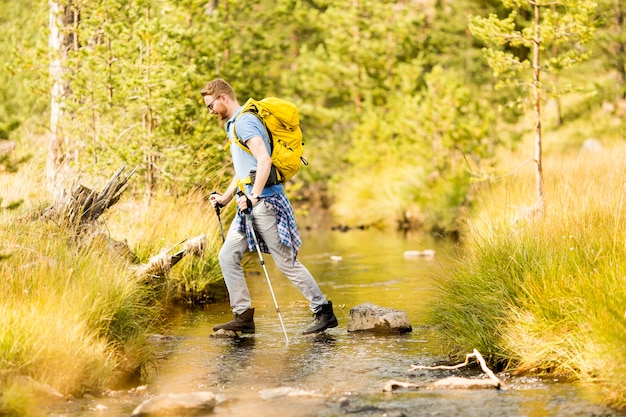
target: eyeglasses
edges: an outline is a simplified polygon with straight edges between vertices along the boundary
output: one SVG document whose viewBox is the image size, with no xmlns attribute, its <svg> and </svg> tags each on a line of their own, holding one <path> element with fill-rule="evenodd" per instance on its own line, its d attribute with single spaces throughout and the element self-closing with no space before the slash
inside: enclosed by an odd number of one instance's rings
<svg viewBox="0 0 626 417">
<path fill-rule="evenodd" d="M 213 107 L 216 100 L 217 100 L 222 96 L 220 95 L 219 95 L 208 104 L 207 107 L 210 111 L 213 111 Z"/>
</svg>

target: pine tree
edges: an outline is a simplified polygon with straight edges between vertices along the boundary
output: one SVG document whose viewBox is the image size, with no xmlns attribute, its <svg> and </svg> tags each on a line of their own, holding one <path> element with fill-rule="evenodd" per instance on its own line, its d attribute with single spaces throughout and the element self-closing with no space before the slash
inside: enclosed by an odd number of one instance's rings
<svg viewBox="0 0 626 417">
<path fill-rule="evenodd" d="M 71 65 L 75 70 L 70 82 L 72 93 L 68 106 L 73 116 L 64 121 L 72 135 L 71 152 L 73 165 L 94 172 L 110 172 L 122 163 L 136 167 L 144 179 L 143 186 L 148 196 L 153 196 L 158 186 L 179 188 L 205 182 L 210 175 L 207 165 L 218 151 L 213 147 L 207 147 L 207 126 L 201 122 L 203 108 L 199 92 L 206 66 L 206 57 L 213 54 L 198 46 L 208 37 L 200 36 L 205 25 L 204 3 L 196 0 L 175 3 L 152 1 L 117 0 L 102 0 L 97 3 L 90 2 L 82 8 L 83 19 L 77 29 L 80 46 L 71 57 Z"/>
<path fill-rule="evenodd" d="M 535 180 L 536 200 L 533 206 L 533 211 L 540 214 L 544 212 L 544 205 L 542 155 L 542 104 L 548 95 L 556 97 L 573 88 L 546 82 L 541 75 L 556 74 L 588 58 L 589 53 L 581 48 L 591 39 L 594 32 L 593 18 L 595 10 L 595 3 L 576 0 L 502 0 L 502 4 L 511 11 L 507 17 L 502 19 L 494 14 L 484 17 L 476 16 L 471 19 L 470 28 L 474 35 L 490 46 L 484 50 L 485 56 L 501 86 L 517 87 L 521 85 L 523 97 L 532 105 L 534 117 L 535 153 L 534 159 L 536 170 Z M 531 52 L 529 56 L 521 54 L 515 48 L 526 49 Z M 527 15 L 529 20 L 522 19 Z"/>
</svg>

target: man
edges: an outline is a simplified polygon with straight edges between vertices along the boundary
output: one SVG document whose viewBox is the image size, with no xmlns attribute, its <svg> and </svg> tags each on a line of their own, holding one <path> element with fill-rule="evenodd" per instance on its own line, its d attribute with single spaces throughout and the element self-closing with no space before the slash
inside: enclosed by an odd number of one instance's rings
<svg viewBox="0 0 626 417">
<path fill-rule="evenodd" d="M 237 214 L 231 225 L 219 254 L 219 261 L 227 288 L 234 317 L 231 321 L 214 327 L 215 332 L 220 329 L 255 333 L 254 313 L 241 262 L 246 250 L 255 250 L 243 217 L 245 212 L 250 208 L 256 234 L 265 252 L 270 253 L 279 269 L 300 291 L 307 300 L 314 315 L 314 320 L 301 334 L 319 333 L 338 325 L 331 301 L 327 300 L 307 268 L 296 259 L 301 243 L 292 207 L 285 193 L 283 184 L 266 185 L 272 169 L 269 140 L 265 127 L 255 115 L 246 112 L 237 118 L 242 109 L 230 84 L 222 79 L 215 79 L 208 83 L 201 92 L 208 110 L 226 123 L 225 128 L 231 143 L 235 140 L 234 128 L 237 137 L 243 141 L 251 153 L 234 144 L 230 146 L 235 175 L 224 194 L 212 194 L 210 200 L 213 207 L 227 205 L 242 186 L 246 193 L 237 197 Z M 249 176 L 251 171 L 256 171 L 253 184 L 243 184 L 243 179 Z"/>
</svg>

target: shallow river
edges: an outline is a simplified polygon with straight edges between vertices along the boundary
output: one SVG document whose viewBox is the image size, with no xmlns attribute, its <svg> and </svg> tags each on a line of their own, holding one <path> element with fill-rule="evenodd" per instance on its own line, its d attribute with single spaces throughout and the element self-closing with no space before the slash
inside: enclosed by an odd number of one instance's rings
<svg viewBox="0 0 626 417">
<path fill-rule="evenodd" d="M 485 390 L 455 391 L 426 390 L 429 383 L 447 376 L 480 376 L 480 369 L 449 371 L 409 370 L 412 364 L 433 365 L 444 358 L 438 357 L 437 340 L 423 327 L 424 301 L 433 295 L 432 276 L 441 273 L 453 251 L 452 247 L 422 236 L 409 237 L 372 230 L 356 230 L 348 232 L 303 233 L 304 243 L 300 257 L 317 279 L 323 291 L 333 302 L 340 326 L 318 336 L 301 336 L 300 332 L 312 320 L 307 305 L 294 287 L 275 269 L 270 257 L 265 256 L 269 274 L 289 338 L 286 342 L 257 254 L 251 254 L 251 273 L 248 279 L 254 305 L 257 333 L 237 340 L 210 337 L 213 325 L 230 320 L 231 314 L 227 303 L 211 304 L 206 309 L 183 313 L 175 318 L 170 333 L 159 340 L 160 357 L 144 385 L 136 389 L 117 391 L 106 397 L 81 400 L 49 409 L 48 415 L 82 417 L 104 415 L 114 417 L 129 416 L 134 408 L 148 397 L 158 394 L 208 390 L 218 395 L 220 402 L 212 415 L 233 417 L 378 416 L 530 416 L 626 416 L 599 405 L 600 393 L 592 386 L 583 386 L 550 380 L 501 376 L 513 389 L 506 391 Z M 348 333 L 346 329 L 350 308 L 365 302 L 406 311 L 414 330 L 406 335 L 380 336 Z M 417 390 L 383 393 L 383 388 L 389 380 L 410 382 L 419 386 Z M 435 249 L 435 259 L 404 258 L 404 251 Z M 307 391 L 307 396 L 270 396 L 277 387 Z"/>
</svg>

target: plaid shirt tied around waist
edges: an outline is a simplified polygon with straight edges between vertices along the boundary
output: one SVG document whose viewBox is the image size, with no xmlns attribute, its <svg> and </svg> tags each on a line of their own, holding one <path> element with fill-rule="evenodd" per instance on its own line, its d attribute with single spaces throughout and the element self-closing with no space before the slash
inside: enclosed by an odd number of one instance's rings
<svg viewBox="0 0 626 417">
<path fill-rule="evenodd" d="M 285 194 L 280 193 L 261 198 L 268 203 L 275 209 L 278 233 L 281 244 L 289 248 L 292 254 L 292 261 L 295 262 L 297 255 L 302 243 L 298 230 L 293 209 L 288 199 Z M 246 234 L 249 251 L 255 251 L 255 245 L 252 231 L 247 226 L 243 213 L 238 208 L 237 214 L 234 220 L 235 224 L 236 230 Z M 270 253 L 268 247 L 258 233 L 256 236 L 258 240 L 261 251 L 265 253 Z"/>
</svg>

